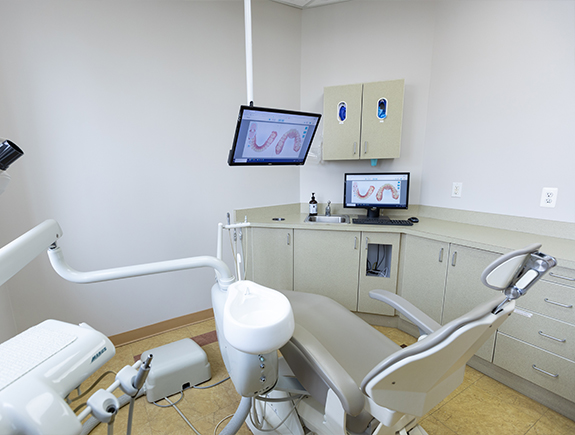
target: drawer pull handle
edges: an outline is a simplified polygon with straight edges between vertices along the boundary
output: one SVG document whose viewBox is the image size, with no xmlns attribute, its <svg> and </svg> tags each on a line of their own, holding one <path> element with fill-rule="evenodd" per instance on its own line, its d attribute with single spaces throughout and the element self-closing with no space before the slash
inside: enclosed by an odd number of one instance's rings
<svg viewBox="0 0 575 435">
<path fill-rule="evenodd" d="M 547 298 L 544 298 L 544 301 L 551 304 L 559 306 L 565 308 L 573 308 L 573 306 L 572 304 L 566 305 L 568 304 L 563 304 L 558 302 L 552 301 Z"/>
<path fill-rule="evenodd" d="M 556 378 L 560 375 L 556 374 L 553 374 L 544 370 L 541 369 L 535 366 L 537 365 L 533 364 L 532 367 L 534 369 L 538 371 L 554 378 Z"/>
<path fill-rule="evenodd" d="M 549 275 L 554 277 L 557 278 L 566 280 L 571 281 L 575 281 L 575 278 L 559 275 L 558 275 L 554 273 L 550 272 Z"/>
<path fill-rule="evenodd" d="M 541 331 L 537 332 L 542 336 L 548 338 L 562 343 L 566 342 L 566 339 L 560 339 L 549 335 L 544 333 Z"/>
</svg>

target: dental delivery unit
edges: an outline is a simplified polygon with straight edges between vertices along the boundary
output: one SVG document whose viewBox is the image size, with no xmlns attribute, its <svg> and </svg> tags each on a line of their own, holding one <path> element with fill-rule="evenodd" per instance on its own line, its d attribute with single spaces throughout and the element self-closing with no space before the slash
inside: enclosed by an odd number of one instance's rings
<svg viewBox="0 0 575 435">
<path fill-rule="evenodd" d="M 240 229 L 250 223 L 219 225 L 217 257 L 204 256 L 93 272 L 79 272 L 69 267 L 56 243 L 63 233 L 56 221 L 49 219 L 0 249 L 0 286 L 46 249 L 52 266 L 63 278 L 78 283 L 90 283 L 209 266 L 216 270 L 216 281 L 211 290 L 219 346 L 226 368 L 237 391 L 242 397 L 237 411 L 221 433 L 234 435 L 245 421 L 255 435 L 272 432 L 288 435 L 302 435 L 310 431 L 320 435 L 364 434 L 369 435 L 425 435 L 418 420 L 461 384 L 467 362 L 479 348 L 514 311 L 516 299 L 525 295 L 533 284 L 557 263 L 555 259 L 539 252 L 540 245 L 536 244 L 504 255 L 487 267 L 481 277 L 482 283 L 501 293 L 460 317 L 442 326 L 398 295 L 382 290 L 372 290 L 369 296 L 391 306 L 417 326 L 421 334 L 418 343 L 401 348 L 351 312 L 327 297 L 292 291 L 278 291 L 244 280 L 237 281 L 221 258 L 223 229 Z M 144 360 L 121 370 L 110 387 L 96 392 L 88 399 L 87 408 L 77 416 L 69 406 L 66 396 L 115 355 L 114 346 L 107 337 L 85 324 L 75 325 L 49 319 L 0 344 L 0 434 L 86 434 L 99 422 L 108 423 L 108 434 L 120 406 L 130 403 L 129 434 L 134 400 L 149 387 L 157 388 L 167 377 L 158 376 L 154 384 L 148 376 L 155 363 L 154 354 L 144 355 Z M 118 399 L 111 392 L 119 387 L 126 395 Z M 239 256 L 236 263 L 238 277 L 242 277 Z M 82 426 L 82 422 L 90 413 L 92 417 Z"/>
</svg>

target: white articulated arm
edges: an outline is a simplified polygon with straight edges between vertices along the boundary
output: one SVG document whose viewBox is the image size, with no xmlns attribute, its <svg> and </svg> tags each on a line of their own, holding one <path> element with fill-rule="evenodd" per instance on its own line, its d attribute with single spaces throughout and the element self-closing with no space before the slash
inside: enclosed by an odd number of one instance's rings
<svg viewBox="0 0 575 435">
<path fill-rule="evenodd" d="M 0 249 L 0 285 L 4 284 L 8 280 L 40 254 L 50 247 L 62 235 L 62 231 L 56 220 L 46 220 Z"/>
<path fill-rule="evenodd" d="M 77 283 L 92 283 L 148 275 L 204 267 L 210 267 L 214 269 L 218 272 L 218 278 L 220 285 L 224 290 L 235 280 L 226 264 L 222 260 L 209 256 L 202 256 L 159 262 L 116 268 L 87 272 L 81 272 L 73 269 L 65 261 L 61 248 L 57 247 L 51 247 L 48 252 L 49 259 L 55 271 L 63 278 L 69 281 Z"/>
<path fill-rule="evenodd" d="M 421 333 L 426 334 L 430 334 L 441 327 L 441 325 L 424 313 L 418 308 L 403 298 L 391 292 L 383 290 L 373 290 L 369 292 L 371 298 L 381 301 L 389 305 L 398 311 L 418 327 Z"/>
</svg>

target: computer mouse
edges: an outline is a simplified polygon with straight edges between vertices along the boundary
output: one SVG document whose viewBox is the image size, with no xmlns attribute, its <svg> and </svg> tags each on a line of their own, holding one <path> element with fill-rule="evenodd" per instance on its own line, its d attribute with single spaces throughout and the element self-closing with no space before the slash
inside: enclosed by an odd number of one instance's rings
<svg viewBox="0 0 575 435">
<path fill-rule="evenodd" d="M 408 221 L 412 222 L 413 223 L 418 223 L 419 221 L 420 220 L 416 217 L 411 217 L 407 219 L 409 220 Z"/>
</svg>

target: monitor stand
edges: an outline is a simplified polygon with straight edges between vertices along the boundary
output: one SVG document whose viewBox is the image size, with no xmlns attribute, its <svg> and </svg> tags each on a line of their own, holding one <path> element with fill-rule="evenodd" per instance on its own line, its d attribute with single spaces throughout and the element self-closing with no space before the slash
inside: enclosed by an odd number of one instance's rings
<svg viewBox="0 0 575 435">
<path fill-rule="evenodd" d="M 390 220 L 391 219 L 387 216 L 383 215 L 384 216 L 380 216 L 380 209 L 375 207 L 372 207 L 367 209 L 367 218 L 376 219 L 386 220 Z"/>
</svg>

